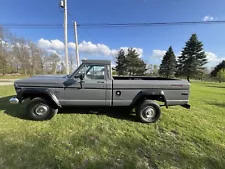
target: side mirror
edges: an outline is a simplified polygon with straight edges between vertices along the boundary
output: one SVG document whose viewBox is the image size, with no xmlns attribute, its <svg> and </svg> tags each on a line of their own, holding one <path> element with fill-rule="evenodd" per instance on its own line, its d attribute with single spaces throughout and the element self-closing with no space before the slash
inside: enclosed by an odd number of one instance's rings
<svg viewBox="0 0 225 169">
<path fill-rule="evenodd" d="M 81 89 L 83 89 L 84 78 L 84 74 L 81 74 L 80 76 L 79 74 L 80 82 Z"/>
<path fill-rule="evenodd" d="M 68 87 L 76 83 L 77 81 L 73 79 L 68 79 L 64 82 L 63 83 L 65 87 Z"/>
<path fill-rule="evenodd" d="M 80 74 L 73 77 L 79 79 L 81 80 L 84 80 L 84 74 Z"/>
<path fill-rule="evenodd" d="M 84 79 L 84 74 L 81 74 L 79 77 L 82 82 Z"/>
</svg>

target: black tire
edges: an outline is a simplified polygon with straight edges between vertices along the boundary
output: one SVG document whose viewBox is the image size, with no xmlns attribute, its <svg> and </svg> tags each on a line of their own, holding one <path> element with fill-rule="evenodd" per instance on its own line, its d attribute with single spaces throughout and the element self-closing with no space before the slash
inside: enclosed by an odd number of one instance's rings
<svg viewBox="0 0 225 169">
<path fill-rule="evenodd" d="M 140 121 L 146 123 L 153 123 L 155 122 L 160 118 L 161 112 L 160 106 L 158 104 L 151 100 L 144 100 L 137 108 L 136 110 L 136 114 Z"/>
<path fill-rule="evenodd" d="M 45 99 L 41 98 L 35 98 L 27 105 L 26 112 L 27 114 L 29 119 L 39 121 L 48 120 L 52 118 L 57 114 L 58 110 L 59 109 L 56 109 L 52 108 L 50 104 Z"/>
</svg>

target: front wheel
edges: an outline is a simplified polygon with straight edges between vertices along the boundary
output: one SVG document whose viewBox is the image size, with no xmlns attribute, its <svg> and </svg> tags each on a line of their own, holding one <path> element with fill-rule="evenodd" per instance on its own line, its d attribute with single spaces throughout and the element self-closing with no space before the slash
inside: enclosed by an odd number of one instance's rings
<svg viewBox="0 0 225 169">
<path fill-rule="evenodd" d="M 26 111 L 29 119 L 34 120 L 35 120 L 39 121 L 48 120 L 54 117 L 55 113 L 56 115 L 58 111 L 58 109 L 53 109 L 48 103 L 45 99 L 39 98 L 34 98 L 28 105 Z"/>
<path fill-rule="evenodd" d="M 144 102 L 139 105 L 136 110 L 136 114 L 139 119 L 143 122 L 148 123 L 153 123 L 155 122 L 160 118 L 161 112 L 160 106 L 156 103 L 150 100 L 144 100 Z"/>
</svg>

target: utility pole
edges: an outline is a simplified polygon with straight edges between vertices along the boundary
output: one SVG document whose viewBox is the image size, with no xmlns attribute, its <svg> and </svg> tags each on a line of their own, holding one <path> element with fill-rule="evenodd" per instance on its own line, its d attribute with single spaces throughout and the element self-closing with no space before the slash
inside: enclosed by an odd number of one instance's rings
<svg viewBox="0 0 225 169">
<path fill-rule="evenodd" d="M 78 68 L 80 64 L 79 61 L 80 61 L 79 56 L 79 46 L 78 42 L 79 44 L 78 39 L 77 28 L 77 24 L 75 20 L 74 24 L 74 28 L 75 42 L 76 54 L 77 66 Z"/>
<path fill-rule="evenodd" d="M 66 74 L 69 74 L 68 58 L 68 39 L 67 24 L 67 0 L 61 0 L 61 7 L 64 8 L 64 30 L 65 44 L 65 51 L 66 65 Z"/>
</svg>

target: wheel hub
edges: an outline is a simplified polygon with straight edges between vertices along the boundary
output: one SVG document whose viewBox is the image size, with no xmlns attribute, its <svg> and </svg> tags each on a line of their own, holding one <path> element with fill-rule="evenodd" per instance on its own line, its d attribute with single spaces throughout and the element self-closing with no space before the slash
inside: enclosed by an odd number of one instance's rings
<svg viewBox="0 0 225 169">
<path fill-rule="evenodd" d="M 34 110 L 37 115 L 42 116 L 47 113 L 49 109 L 48 108 L 46 105 L 41 105 L 43 104 L 36 106 L 35 110 Z"/>
<path fill-rule="evenodd" d="M 151 119 L 155 117 L 156 113 L 155 109 L 153 107 L 149 107 L 145 109 L 144 114 L 146 118 L 151 118 Z"/>
</svg>

